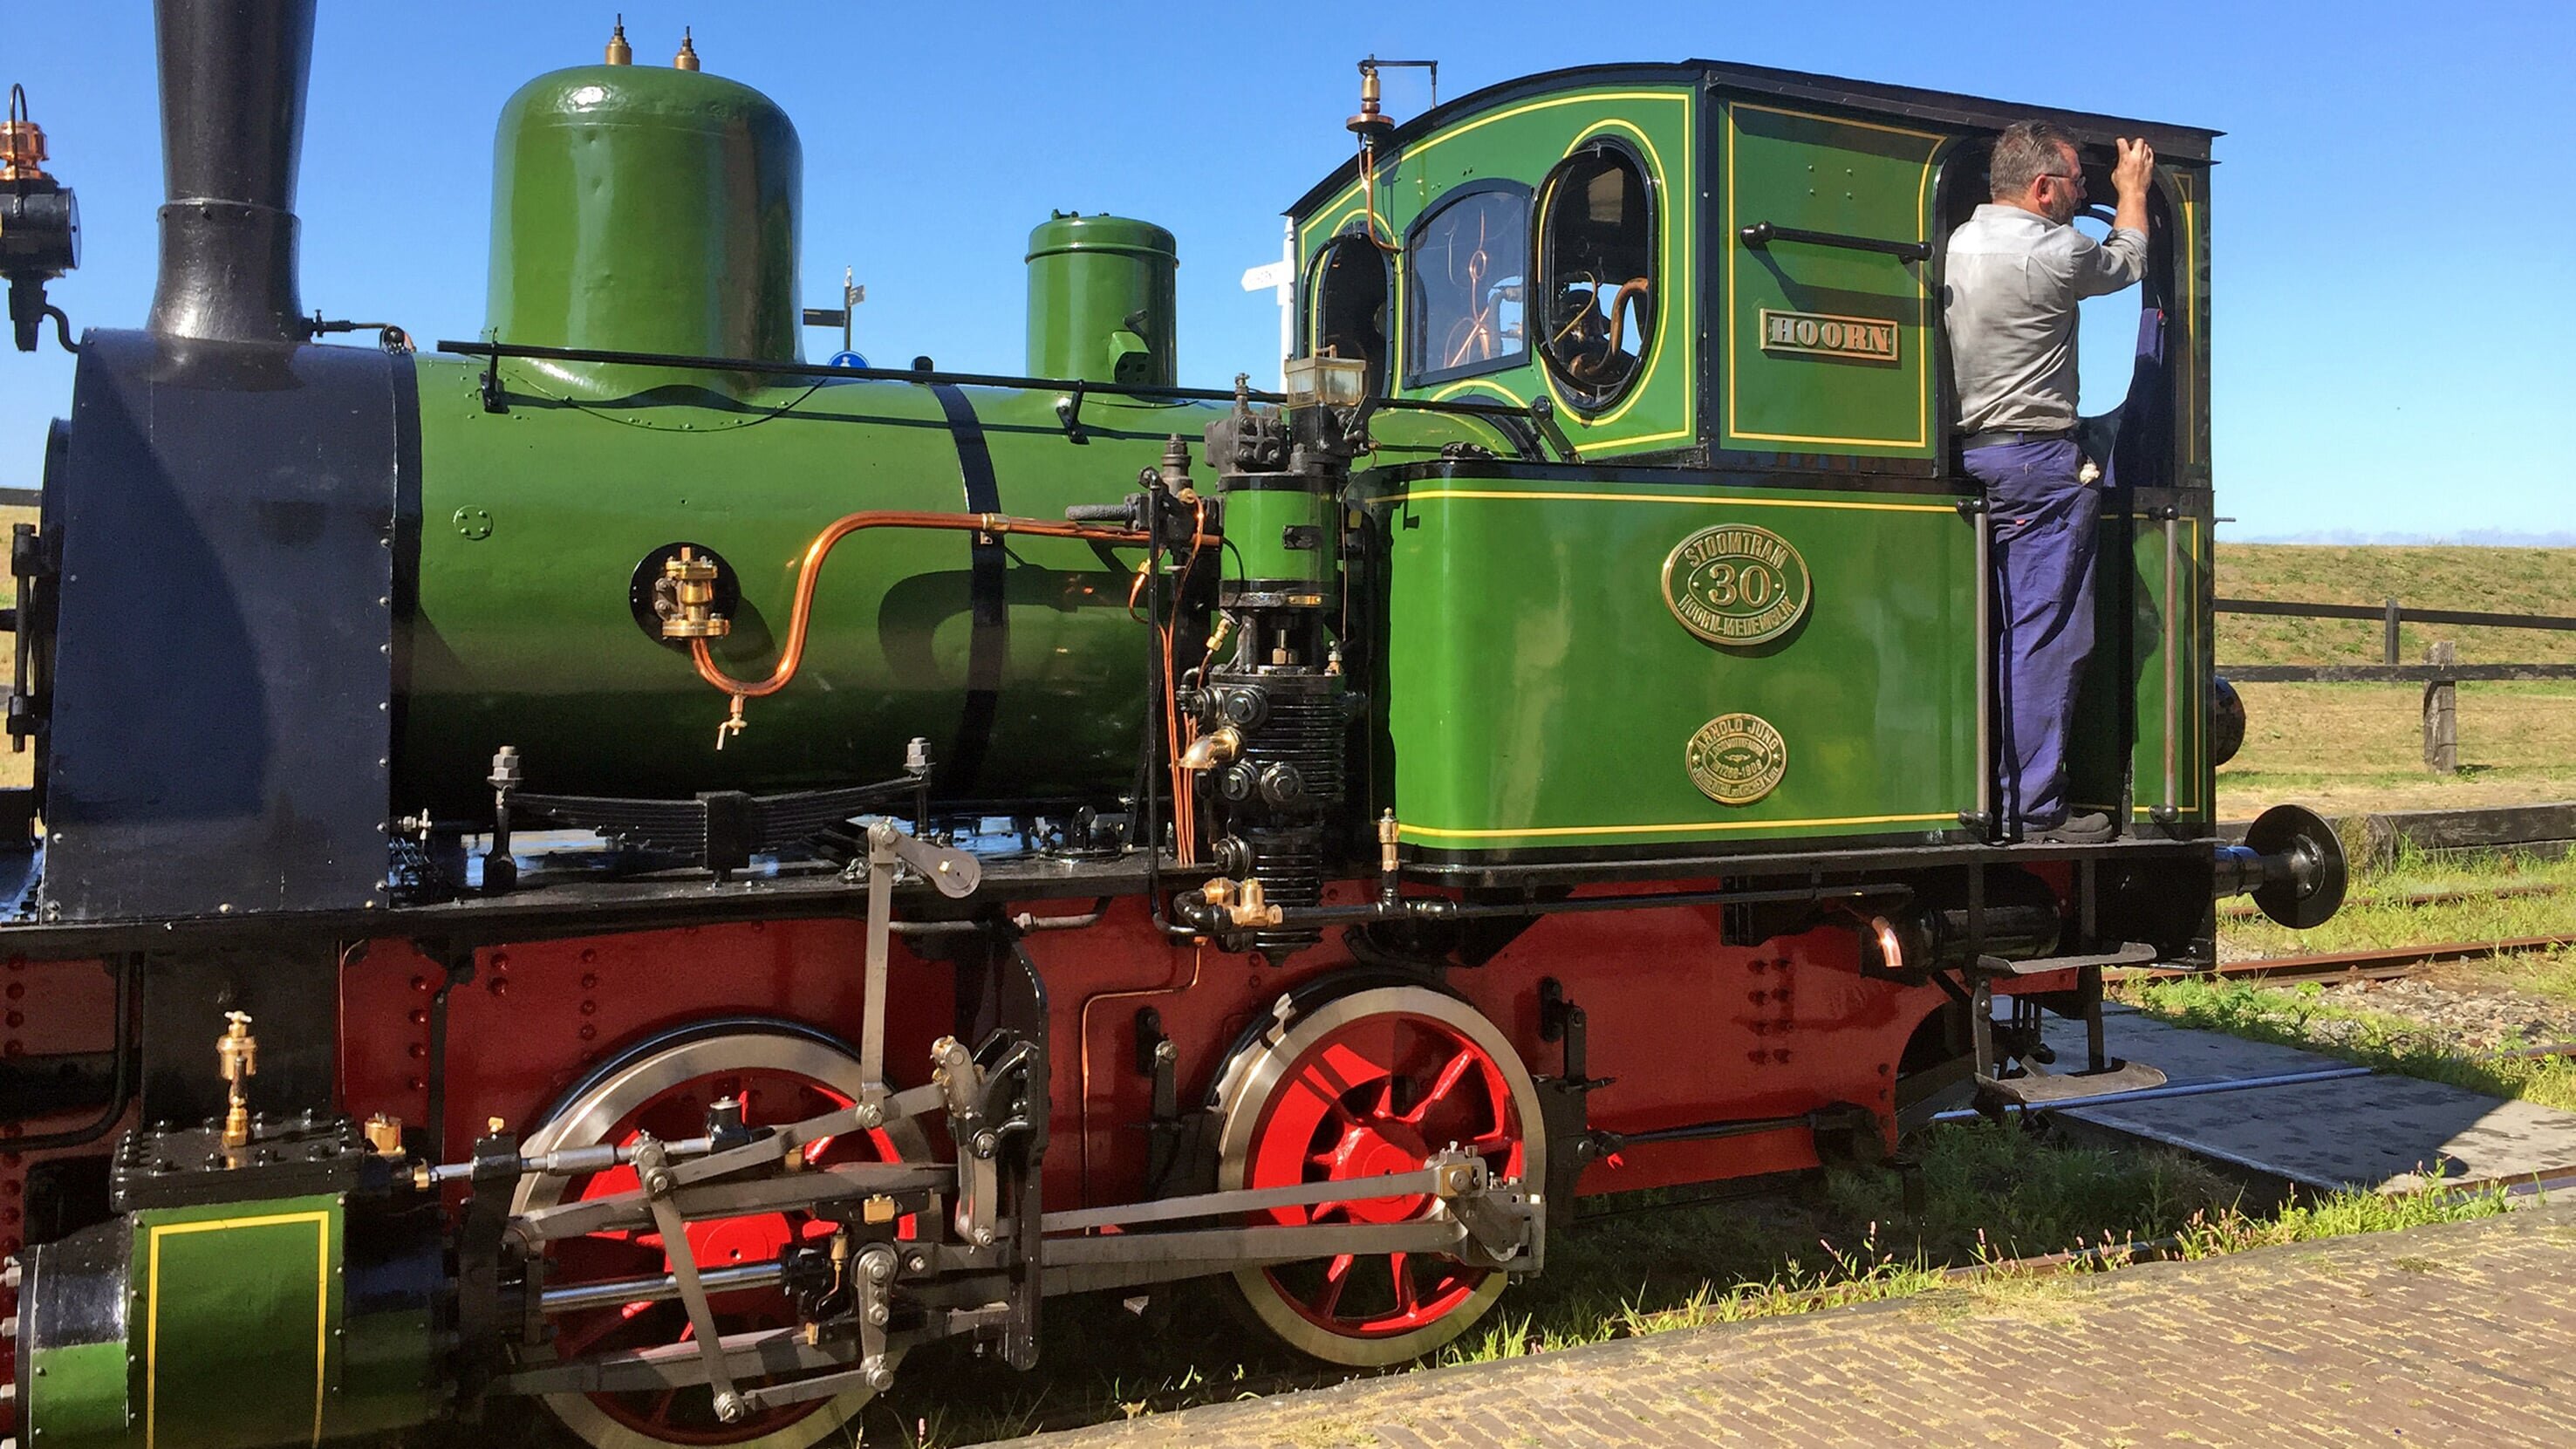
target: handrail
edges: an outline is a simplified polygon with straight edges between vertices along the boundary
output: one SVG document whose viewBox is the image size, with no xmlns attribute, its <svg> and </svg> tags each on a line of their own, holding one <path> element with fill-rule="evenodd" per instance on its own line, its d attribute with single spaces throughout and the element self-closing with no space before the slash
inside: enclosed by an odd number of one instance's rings
<svg viewBox="0 0 2576 1449">
<path fill-rule="evenodd" d="M 1934 254 L 1930 242 L 1906 242 L 1787 227 L 1764 221 L 1742 227 L 1737 235 L 1747 248 L 1765 250 L 1774 241 L 1789 241 L 1883 254 L 1909 261 L 1926 261 Z"/>
<path fill-rule="evenodd" d="M 437 352 L 490 359 L 509 358 L 769 374 L 773 375 L 991 387 L 1036 391 L 1071 391 L 1163 401 L 1246 401 L 1268 404 L 1284 404 L 1286 395 L 1277 392 L 1137 384 L 1085 379 L 1055 379 L 1018 375 L 844 366 L 773 360 L 443 340 L 434 344 Z M 1528 420 L 1530 408 L 1510 404 L 1389 397 L 1380 400 L 1380 407 L 1456 415 Z"/>
</svg>

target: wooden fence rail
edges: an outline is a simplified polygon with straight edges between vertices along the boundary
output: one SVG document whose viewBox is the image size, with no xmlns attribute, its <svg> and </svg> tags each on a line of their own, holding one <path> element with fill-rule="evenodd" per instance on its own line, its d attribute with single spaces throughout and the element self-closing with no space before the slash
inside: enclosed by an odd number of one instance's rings
<svg viewBox="0 0 2576 1449">
<path fill-rule="evenodd" d="M 2405 608 L 2397 598 L 2388 598 L 2381 607 L 2289 601 L 2230 599 L 2214 599 L 2215 612 L 2282 617 L 2376 620 L 2383 622 L 2383 665 L 2400 666 L 2399 635 L 2401 623 L 2442 624 L 2457 626 L 2576 631 L 2576 617 L 2488 613 L 2471 611 Z"/>
<path fill-rule="evenodd" d="M 2576 664 L 2459 664 L 2452 641 L 2433 642 L 2424 665 L 2399 663 L 2399 629 L 2403 622 L 2566 631 L 2576 629 L 2576 618 L 2408 608 L 2392 597 L 2379 607 L 2286 601 L 2215 599 L 2216 612 L 2287 617 L 2380 620 L 2384 623 L 2384 658 L 2382 664 L 2252 665 L 2220 668 L 2219 673 L 2232 682 L 2422 682 L 2423 757 L 2427 769 L 2444 775 L 2458 771 L 2456 686 L 2463 681 L 2576 680 Z"/>
</svg>

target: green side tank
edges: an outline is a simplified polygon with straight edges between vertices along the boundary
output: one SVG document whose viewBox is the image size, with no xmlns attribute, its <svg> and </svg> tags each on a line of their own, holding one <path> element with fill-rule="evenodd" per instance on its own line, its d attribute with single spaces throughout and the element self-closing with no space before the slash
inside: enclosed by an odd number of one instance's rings
<svg viewBox="0 0 2576 1449">
<path fill-rule="evenodd" d="M 711 652 L 735 679 L 767 677 L 784 644 L 801 560 L 818 533 L 844 514 L 877 510 L 984 512 L 1060 520 L 1068 506 L 1123 500 L 1175 434 L 1197 447 L 1222 404 L 1156 402 L 1031 390 L 643 365 L 505 359 L 497 408 L 485 400 L 480 361 L 420 357 L 421 507 L 397 706 L 396 807 L 451 818 L 484 813 L 493 752 L 515 746 L 533 792 L 668 798 L 712 790 L 770 792 L 891 778 L 914 736 L 931 741 L 936 793 L 953 802 L 1108 801 L 1132 789 L 1141 741 L 1147 632 L 1126 606 L 1141 551 L 1019 535 L 981 544 L 970 533 L 875 530 L 850 535 L 822 566 L 802 669 L 782 691 L 748 702 L 746 730 L 717 745 L 728 702 L 637 606 L 665 550 L 684 543 L 719 556 L 740 588 L 731 631 Z M 796 357 L 797 140 L 783 114 L 753 90 L 705 73 L 596 65 L 542 76 L 511 99 L 500 122 L 490 326 L 507 343 L 786 362 Z M 1031 236 L 1031 370 L 1035 375 L 1167 384 L 1174 379 L 1172 234 L 1140 220 L 1057 215 Z M 1494 430 L 1459 418 L 1383 417 L 1384 462 L 1427 454 L 1453 438 L 1498 445 Z"/>
</svg>

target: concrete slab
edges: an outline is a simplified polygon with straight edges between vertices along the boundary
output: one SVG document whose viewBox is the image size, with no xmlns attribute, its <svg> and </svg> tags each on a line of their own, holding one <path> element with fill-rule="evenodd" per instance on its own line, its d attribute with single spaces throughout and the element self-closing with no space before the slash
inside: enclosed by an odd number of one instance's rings
<svg viewBox="0 0 2576 1449">
<path fill-rule="evenodd" d="M 2245 1174 L 2311 1190 L 2365 1189 L 2396 1194 L 2421 1189 L 2435 1171 L 2451 1185 L 2547 1180 L 2576 1174 L 2576 1114 L 2414 1078 L 2375 1074 L 2195 1094 L 2153 1095 L 2095 1106 L 2056 1109 L 2059 1119 L 2117 1137 L 2172 1146 Z M 2165 1069 L 2171 1087 L 2193 1087 L 2349 1067 L 2347 1063 L 2317 1053 L 2166 1025 L 2124 1008 L 2105 1012 L 2106 1045 L 2111 1054 Z M 2080 1065 L 2085 1045 L 2081 1024 L 2051 1021 L 2045 1036 L 2065 1064 Z"/>
<path fill-rule="evenodd" d="M 2164 1071 L 2169 1086 L 2189 1086 L 2334 1069 L 2351 1064 L 2322 1054 L 2210 1032 L 2172 1026 L 2127 1007 L 2106 1004 L 2104 1011 L 2106 1048 L 2111 1056 L 2145 1063 Z M 2083 1023 L 2046 1017 L 2043 1038 L 2057 1052 L 2061 1068 L 2080 1071 L 2085 1060 L 2086 1044 Z"/>
</svg>

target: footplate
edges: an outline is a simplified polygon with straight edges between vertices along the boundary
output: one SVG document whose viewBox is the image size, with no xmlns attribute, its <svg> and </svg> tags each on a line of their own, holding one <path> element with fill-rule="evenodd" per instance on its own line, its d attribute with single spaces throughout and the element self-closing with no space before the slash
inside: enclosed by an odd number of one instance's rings
<svg viewBox="0 0 2576 1449">
<path fill-rule="evenodd" d="M 1975 1079 L 1979 1091 L 2005 1103 L 2029 1107 L 2053 1106 L 2087 1099 L 2150 1089 L 2164 1085 L 2168 1078 L 2159 1068 L 2114 1058 L 2101 1069 L 2072 1073 L 2033 1074 L 2004 1079 L 1979 1074 Z"/>
<path fill-rule="evenodd" d="M 2108 952 L 2014 960 L 1991 956 L 1979 956 L 1971 969 L 1976 974 L 1997 978 L 2013 978 L 2055 973 L 2060 971 L 2153 965 L 2160 955 L 2152 945 L 2125 941 L 2117 950 Z"/>
</svg>

